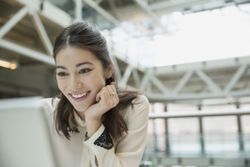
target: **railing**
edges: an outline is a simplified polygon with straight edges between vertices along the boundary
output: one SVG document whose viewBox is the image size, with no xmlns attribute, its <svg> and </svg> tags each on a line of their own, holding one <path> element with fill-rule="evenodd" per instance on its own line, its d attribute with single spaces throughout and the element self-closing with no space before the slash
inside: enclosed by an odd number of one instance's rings
<svg viewBox="0 0 250 167">
<path fill-rule="evenodd" d="M 154 167 L 159 166 L 166 166 L 170 167 L 175 165 L 186 166 L 190 165 L 194 167 L 199 166 L 204 166 L 239 167 L 250 167 L 250 133 L 243 133 L 242 128 L 241 116 L 246 115 L 250 115 L 250 110 L 239 110 L 227 111 L 220 111 L 212 112 L 202 111 L 182 113 L 171 113 L 167 112 L 163 113 L 150 113 L 150 122 L 154 123 L 155 120 L 165 120 L 165 125 L 162 127 L 168 128 L 168 119 L 189 118 L 195 118 L 199 119 L 199 134 L 178 134 L 178 135 L 169 133 L 169 130 L 165 130 L 166 134 L 157 134 L 154 129 L 153 134 L 149 134 L 148 142 L 144 156 L 142 166 L 150 166 Z M 218 117 L 221 116 L 233 116 L 237 117 L 236 121 L 237 133 L 208 133 L 204 132 L 202 118 L 209 117 Z"/>
</svg>

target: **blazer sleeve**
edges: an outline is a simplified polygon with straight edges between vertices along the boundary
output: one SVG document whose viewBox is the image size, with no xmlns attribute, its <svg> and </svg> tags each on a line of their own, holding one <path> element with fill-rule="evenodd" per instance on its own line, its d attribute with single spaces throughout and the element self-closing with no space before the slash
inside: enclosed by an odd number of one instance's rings
<svg viewBox="0 0 250 167">
<path fill-rule="evenodd" d="M 124 117 L 128 127 L 128 133 L 123 137 L 118 142 L 115 146 L 108 132 L 102 124 L 99 129 L 88 139 L 83 143 L 87 145 L 89 153 L 92 158 L 92 166 L 101 167 L 139 167 L 145 147 L 146 143 L 147 133 L 148 117 L 149 109 L 149 103 L 146 97 L 142 95 L 140 95 L 134 99 L 132 103 L 133 103 L 132 107 L 128 108 Z"/>
</svg>

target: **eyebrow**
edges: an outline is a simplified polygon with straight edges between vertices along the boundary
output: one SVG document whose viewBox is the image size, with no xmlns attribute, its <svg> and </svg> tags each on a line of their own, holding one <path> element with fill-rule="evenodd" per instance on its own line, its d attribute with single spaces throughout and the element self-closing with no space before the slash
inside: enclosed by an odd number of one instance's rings
<svg viewBox="0 0 250 167">
<path fill-rule="evenodd" d="M 93 65 L 93 63 L 89 62 L 84 62 L 76 64 L 76 67 L 78 67 L 86 64 L 91 65 Z M 59 66 L 61 65 L 57 66 L 56 65 L 56 69 L 68 69 L 64 66 Z"/>
</svg>

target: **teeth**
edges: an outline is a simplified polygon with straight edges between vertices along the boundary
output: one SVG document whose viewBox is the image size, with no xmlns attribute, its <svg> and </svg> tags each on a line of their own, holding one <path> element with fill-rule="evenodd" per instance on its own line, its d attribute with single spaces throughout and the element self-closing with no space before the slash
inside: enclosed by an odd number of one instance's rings
<svg viewBox="0 0 250 167">
<path fill-rule="evenodd" d="M 76 98 L 80 98 L 84 96 L 86 96 L 87 92 L 80 94 L 72 94 L 72 97 Z"/>
</svg>

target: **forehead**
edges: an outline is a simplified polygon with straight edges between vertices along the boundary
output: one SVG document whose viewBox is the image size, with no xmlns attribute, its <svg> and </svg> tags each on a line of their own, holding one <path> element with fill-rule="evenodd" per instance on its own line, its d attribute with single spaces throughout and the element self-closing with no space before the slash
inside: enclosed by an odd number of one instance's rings
<svg viewBox="0 0 250 167">
<path fill-rule="evenodd" d="M 74 65 L 80 62 L 90 62 L 94 64 L 100 64 L 100 62 L 93 53 L 86 49 L 79 48 L 75 47 L 68 46 L 62 49 L 57 53 L 55 61 L 56 61 L 56 64 L 61 65 Z"/>
</svg>

